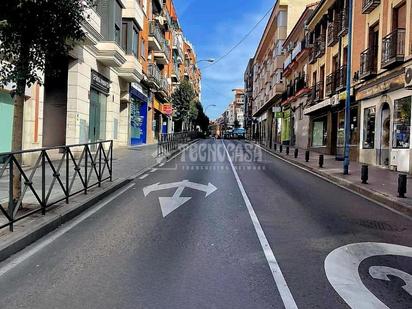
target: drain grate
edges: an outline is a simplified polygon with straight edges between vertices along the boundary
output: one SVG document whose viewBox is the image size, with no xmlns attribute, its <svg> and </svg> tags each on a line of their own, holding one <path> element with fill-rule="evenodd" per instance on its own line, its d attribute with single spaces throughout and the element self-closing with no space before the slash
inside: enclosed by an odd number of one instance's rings
<svg viewBox="0 0 412 309">
<path fill-rule="evenodd" d="M 361 226 L 366 228 L 384 231 L 397 232 L 402 232 L 406 230 L 408 228 L 404 227 L 395 226 L 387 222 L 381 221 L 371 220 L 359 219 L 357 223 Z"/>
</svg>

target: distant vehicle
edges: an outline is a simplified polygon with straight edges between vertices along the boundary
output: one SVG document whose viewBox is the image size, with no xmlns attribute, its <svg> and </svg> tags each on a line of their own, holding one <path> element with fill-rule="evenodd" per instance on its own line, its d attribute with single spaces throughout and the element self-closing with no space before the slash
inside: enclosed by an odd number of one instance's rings
<svg viewBox="0 0 412 309">
<path fill-rule="evenodd" d="M 236 128 L 234 129 L 225 131 L 224 136 L 225 139 L 244 139 L 246 134 L 246 132 L 244 128 Z"/>
</svg>

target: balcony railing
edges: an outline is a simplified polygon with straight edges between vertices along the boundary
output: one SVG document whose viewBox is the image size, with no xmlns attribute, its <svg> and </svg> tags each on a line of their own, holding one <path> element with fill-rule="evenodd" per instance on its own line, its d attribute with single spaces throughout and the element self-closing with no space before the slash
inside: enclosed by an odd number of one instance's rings
<svg viewBox="0 0 412 309">
<path fill-rule="evenodd" d="M 362 13 L 364 14 L 368 14 L 374 10 L 380 3 L 380 0 L 363 0 L 362 3 Z"/>
<path fill-rule="evenodd" d="M 309 64 L 313 64 L 315 63 L 317 59 L 316 55 L 317 51 L 317 44 L 313 44 L 312 48 L 310 49 L 309 56 L 308 60 Z"/>
<path fill-rule="evenodd" d="M 157 22 L 158 21 L 152 20 L 154 21 L 150 21 L 149 28 L 149 35 L 155 38 L 161 47 L 164 45 L 165 39 L 163 34 Z"/>
<path fill-rule="evenodd" d="M 383 38 L 382 45 L 382 63 L 381 61 L 382 68 L 386 68 L 392 65 L 397 64 L 404 61 L 405 51 L 405 28 L 398 28 Z"/>
<path fill-rule="evenodd" d="M 348 11 L 345 9 L 339 16 L 340 22 L 339 20 L 339 25 L 340 27 L 338 35 L 341 36 L 343 36 L 347 34 L 348 30 L 349 20 L 348 15 Z"/>
<path fill-rule="evenodd" d="M 315 89 L 315 101 L 319 101 L 323 100 L 324 96 L 324 81 L 321 81 L 317 83 Z"/>
<path fill-rule="evenodd" d="M 347 67 L 345 64 L 338 69 L 336 79 L 336 91 L 340 91 L 346 88 Z"/>
<path fill-rule="evenodd" d="M 326 45 L 326 35 L 324 34 L 317 38 L 316 45 L 317 46 L 316 50 L 316 54 L 315 54 L 317 58 L 318 58 L 322 57 L 325 53 Z"/>
<path fill-rule="evenodd" d="M 365 50 L 360 54 L 360 67 L 359 78 L 364 79 L 375 76 L 377 72 L 377 61 L 376 48 L 369 48 Z"/>
<path fill-rule="evenodd" d="M 149 81 L 156 84 L 158 88 L 161 84 L 161 74 L 160 70 L 157 66 L 156 64 L 150 63 L 149 62 L 148 69 L 148 75 Z"/>
<path fill-rule="evenodd" d="M 335 20 L 329 23 L 328 22 L 327 31 L 327 46 L 334 46 L 338 41 L 338 29 L 339 23 Z"/>
<path fill-rule="evenodd" d="M 327 96 L 331 96 L 335 94 L 336 88 L 336 74 L 334 73 L 330 74 L 326 77 L 326 84 L 325 95 Z"/>
</svg>

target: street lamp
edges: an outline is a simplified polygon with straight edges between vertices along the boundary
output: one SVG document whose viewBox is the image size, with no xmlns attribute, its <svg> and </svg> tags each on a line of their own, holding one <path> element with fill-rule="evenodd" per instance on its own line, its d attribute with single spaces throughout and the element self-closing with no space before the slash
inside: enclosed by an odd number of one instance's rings
<svg viewBox="0 0 412 309">
<path fill-rule="evenodd" d="M 205 111 L 206 114 L 207 109 L 210 107 L 214 107 L 218 106 L 214 104 L 210 104 L 208 105 L 207 105 L 204 111 Z"/>
<path fill-rule="evenodd" d="M 206 59 L 198 60 L 196 63 L 204 62 L 213 63 L 215 62 L 215 59 L 213 58 L 208 58 L 210 59 Z"/>
</svg>

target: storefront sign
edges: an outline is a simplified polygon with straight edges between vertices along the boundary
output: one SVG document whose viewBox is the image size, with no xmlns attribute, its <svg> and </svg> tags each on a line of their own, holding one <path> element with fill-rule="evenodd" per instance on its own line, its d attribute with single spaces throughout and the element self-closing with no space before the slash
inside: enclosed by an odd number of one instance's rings
<svg viewBox="0 0 412 309">
<path fill-rule="evenodd" d="M 279 119 L 284 118 L 284 113 L 282 112 L 276 112 L 275 114 L 275 118 Z"/>
<path fill-rule="evenodd" d="M 387 91 L 394 91 L 398 89 L 403 88 L 405 80 L 403 75 L 399 75 L 392 78 L 385 80 L 380 81 L 373 85 L 366 88 L 362 88 L 357 92 L 356 96 L 356 100 L 358 101 L 377 96 Z"/>
<path fill-rule="evenodd" d="M 138 89 L 134 87 L 131 85 L 130 89 L 130 93 L 132 96 L 133 97 L 143 102 L 147 103 L 148 101 L 148 97 Z"/>
<path fill-rule="evenodd" d="M 172 104 L 168 103 L 164 103 L 162 106 L 162 112 L 165 114 L 169 116 L 172 115 L 173 111 Z"/>
<path fill-rule="evenodd" d="M 161 111 L 161 108 L 160 103 L 154 96 L 153 99 L 153 108 L 159 111 Z"/>
<path fill-rule="evenodd" d="M 308 108 L 304 110 L 304 114 L 306 115 L 323 108 L 331 105 L 332 103 L 331 99 L 329 98 Z"/>
<path fill-rule="evenodd" d="M 100 91 L 108 95 L 110 91 L 110 80 L 101 74 L 93 70 L 91 72 L 91 86 Z"/>
</svg>

